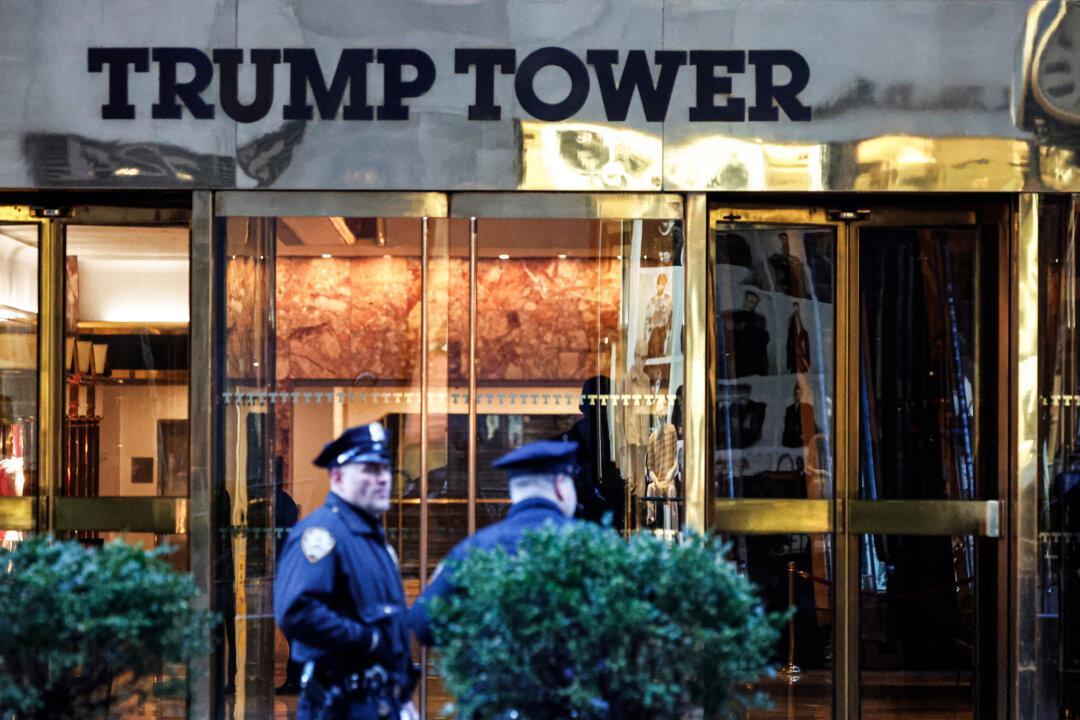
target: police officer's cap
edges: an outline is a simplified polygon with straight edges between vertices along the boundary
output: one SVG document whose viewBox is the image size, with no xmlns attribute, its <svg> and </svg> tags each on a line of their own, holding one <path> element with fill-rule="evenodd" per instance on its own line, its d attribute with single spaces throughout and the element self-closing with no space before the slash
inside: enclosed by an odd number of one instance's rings
<svg viewBox="0 0 1080 720">
<path fill-rule="evenodd" d="M 347 429 L 337 438 L 327 444 L 313 462 L 317 467 L 330 468 L 352 463 L 375 463 L 390 464 L 388 433 L 381 423 L 375 422 Z"/>
<path fill-rule="evenodd" d="M 562 473 L 573 476 L 576 470 L 575 458 L 579 443 L 571 441 L 555 440 L 545 440 L 526 444 L 504 455 L 493 462 L 493 467 L 505 470 L 511 480 L 519 476 Z"/>
</svg>

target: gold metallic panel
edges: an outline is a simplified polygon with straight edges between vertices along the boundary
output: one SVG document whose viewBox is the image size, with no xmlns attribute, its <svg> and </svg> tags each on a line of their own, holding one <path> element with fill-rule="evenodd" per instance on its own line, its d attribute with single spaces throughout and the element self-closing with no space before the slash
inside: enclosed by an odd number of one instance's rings
<svg viewBox="0 0 1080 720">
<path fill-rule="evenodd" d="M 663 182 L 663 140 L 661 134 L 647 132 L 620 124 L 582 121 L 544 122 L 520 120 L 522 178 L 519 188 L 552 189 L 584 191 L 659 191 Z"/>
<path fill-rule="evenodd" d="M 231 191 L 215 194 L 215 212 L 217 216 L 314 217 L 325 216 L 374 217 L 447 217 L 447 196 L 441 193 L 377 192 L 315 192 L 259 191 L 255 192 Z"/>
<path fill-rule="evenodd" d="M 39 481 L 38 527 L 44 530 L 53 528 L 53 503 L 58 492 L 63 463 L 63 398 L 64 382 L 63 373 L 64 343 L 63 332 L 65 292 L 65 258 L 63 226 L 56 221 L 46 221 L 42 228 L 42 247 L 39 254 L 39 360 L 38 391 L 39 395 L 38 456 Z"/>
<path fill-rule="evenodd" d="M 213 226 L 212 195 L 206 191 L 193 194 L 190 253 L 190 336 L 189 415 L 194 421 L 189 423 L 189 494 L 189 526 L 190 570 L 199 592 L 196 602 L 205 608 L 209 608 L 213 578 L 213 531 L 212 508 L 214 401 L 213 383 L 215 354 L 213 348 L 215 307 L 213 253 Z M 197 718 L 208 717 L 211 704 L 211 681 L 208 672 L 191 674 L 191 716 Z"/>
<path fill-rule="evenodd" d="M 680 220 L 683 216 L 682 196 L 667 194 L 624 194 L 550 193 L 456 193 L 451 196 L 450 215 L 456 217 L 563 219 L 617 219 Z"/>
<path fill-rule="evenodd" d="M 61 208 L 63 221 L 68 223 L 94 225 L 185 225 L 189 223 L 192 211 L 188 208 L 142 208 L 95 206 L 73 206 L 66 208 Z"/>
<path fill-rule="evenodd" d="M 998 538 L 1000 531 L 998 501 L 902 500 L 854 500 L 847 504 L 849 508 L 848 527 L 851 534 L 906 535 L 973 535 Z"/>
<path fill-rule="evenodd" d="M 1039 605 L 1038 480 L 1038 385 L 1039 259 L 1039 195 L 1020 194 L 1013 247 L 1011 314 L 1015 319 L 1010 328 L 1013 351 L 1009 366 L 1010 385 L 1015 411 L 1015 422 L 1009 444 L 1013 456 L 1009 462 L 1015 480 L 1014 499 L 1010 516 L 1010 604 L 1012 615 L 1009 620 L 1011 655 L 1015 660 L 1011 667 L 1011 684 L 1016 690 L 1010 709 L 1011 717 L 1020 717 L 1035 706 L 1034 681 L 1026 680 L 1036 663 L 1036 612 Z"/>
<path fill-rule="evenodd" d="M 685 246 L 685 319 L 686 331 L 685 368 L 684 458 L 685 468 L 686 526 L 692 530 L 704 531 L 708 521 L 707 495 L 710 476 L 708 470 L 708 455 L 712 450 L 706 430 L 709 407 L 709 388 L 711 380 L 708 371 L 708 327 L 712 319 L 708 313 L 709 286 L 708 279 L 709 260 L 707 214 L 707 201 L 704 195 L 688 195 L 686 207 Z"/>
<path fill-rule="evenodd" d="M 36 497 L 1 497 L 0 502 L 0 530 L 33 531 L 35 527 L 35 507 Z"/>
<path fill-rule="evenodd" d="M 0 222 L 33 222 L 40 218 L 33 211 L 31 207 L 27 206 L 11 205 L 13 206 L 0 206 Z"/>
<path fill-rule="evenodd" d="M 712 530 L 719 533 L 752 534 L 833 533 L 833 502 L 828 500 L 756 499 L 721 499 L 713 502 Z"/>
<path fill-rule="evenodd" d="M 55 499 L 56 515 L 55 529 L 59 531 L 121 531 L 163 534 L 187 534 L 189 529 L 189 504 L 187 499 L 154 497 L 117 497 L 77 498 L 61 497 Z"/>
<path fill-rule="evenodd" d="M 669 141 L 665 146 L 665 190 L 765 191 L 778 192 L 849 191 L 897 191 L 920 192 L 945 191 L 1021 191 L 1029 174 L 1038 170 L 1032 157 L 1034 145 L 1025 140 L 990 136 L 925 137 L 904 135 L 886 135 L 842 142 L 783 142 L 718 135 L 702 135 L 694 138 Z M 1043 173 L 1048 188 L 1064 187 L 1063 176 Z M 1061 153 L 1060 148 L 1043 148 L 1043 152 Z"/>
</svg>

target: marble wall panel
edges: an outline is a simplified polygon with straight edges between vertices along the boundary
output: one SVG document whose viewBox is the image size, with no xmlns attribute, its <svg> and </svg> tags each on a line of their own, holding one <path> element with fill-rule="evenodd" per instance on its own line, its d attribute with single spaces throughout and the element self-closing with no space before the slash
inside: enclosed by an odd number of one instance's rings
<svg viewBox="0 0 1080 720">
<path fill-rule="evenodd" d="M 419 260 L 402 258 L 279 258 L 277 268 L 277 375 L 280 380 L 329 379 L 352 381 L 369 372 L 375 380 L 418 384 L 421 322 L 421 269 Z M 509 261 L 478 261 L 477 376 L 480 381 L 582 381 L 608 367 L 611 347 L 618 341 L 621 280 L 618 261 L 532 259 Z M 444 368 L 442 376 L 430 378 L 435 387 L 446 380 L 467 382 L 468 334 L 468 261 L 453 258 L 434 261 L 429 267 L 429 367 Z M 242 302 L 245 290 L 230 286 L 230 302 Z"/>
</svg>

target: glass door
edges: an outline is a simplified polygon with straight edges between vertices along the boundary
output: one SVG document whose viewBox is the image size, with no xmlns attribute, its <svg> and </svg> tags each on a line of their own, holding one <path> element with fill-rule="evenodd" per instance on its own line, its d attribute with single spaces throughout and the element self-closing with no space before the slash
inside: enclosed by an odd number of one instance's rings
<svg viewBox="0 0 1080 720">
<path fill-rule="evenodd" d="M 39 436 L 39 315 L 40 260 L 43 237 L 52 230 L 49 223 L 27 206 L 0 206 L 0 542 L 8 548 L 37 527 L 39 474 L 38 442 Z"/>
<path fill-rule="evenodd" d="M 994 208 L 876 208 L 865 210 L 714 208 L 710 215 L 714 280 L 714 491 L 712 526 L 732 539 L 732 556 L 758 584 L 771 609 L 794 608 L 776 657 L 782 673 L 765 687 L 774 700 L 774 714 L 790 717 L 989 717 L 1000 701 L 1003 631 L 999 626 L 1004 554 L 998 549 L 998 499 L 1004 491 L 1007 409 L 1002 371 L 1006 367 L 1005 214 Z"/>
<path fill-rule="evenodd" d="M 150 548 L 168 542 L 174 550 L 165 558 L 181 571 L 190 570 L 188 535 L 189 468 L 189 344 L 190 208 L 134 208 L 76 206 L 0 206 L 0 540 L 6 547 L 18 542 L 29 532 L 49 533 L 93 546 L 118 538 Z M 159 716 L 186 713 L 185 699 L 165 699 L 152 706 Z M 170 674 L 183 673 L 184 668 L 169 668 Z"/>
</svg>

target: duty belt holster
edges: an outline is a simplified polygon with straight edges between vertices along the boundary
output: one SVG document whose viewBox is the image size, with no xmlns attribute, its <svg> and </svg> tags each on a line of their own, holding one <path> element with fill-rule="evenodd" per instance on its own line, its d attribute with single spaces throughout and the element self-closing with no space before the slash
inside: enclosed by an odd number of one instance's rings
<svg viewBox="0 0 1080 720">
<path fill-rule="evenodd" d="M 373 704 L 378 718 L 392 718 L 402 702 L 402 689 L 398 683 L 392 681 L 387 671 L 380 665 L 373 665 L 361 673 L 342 673 L 312 661 L 305 664 L 301 680 L 301 686 L 313 710 L 313 720 L 345 720 L 351 704 L 369 702 Z"/>
</svg>

